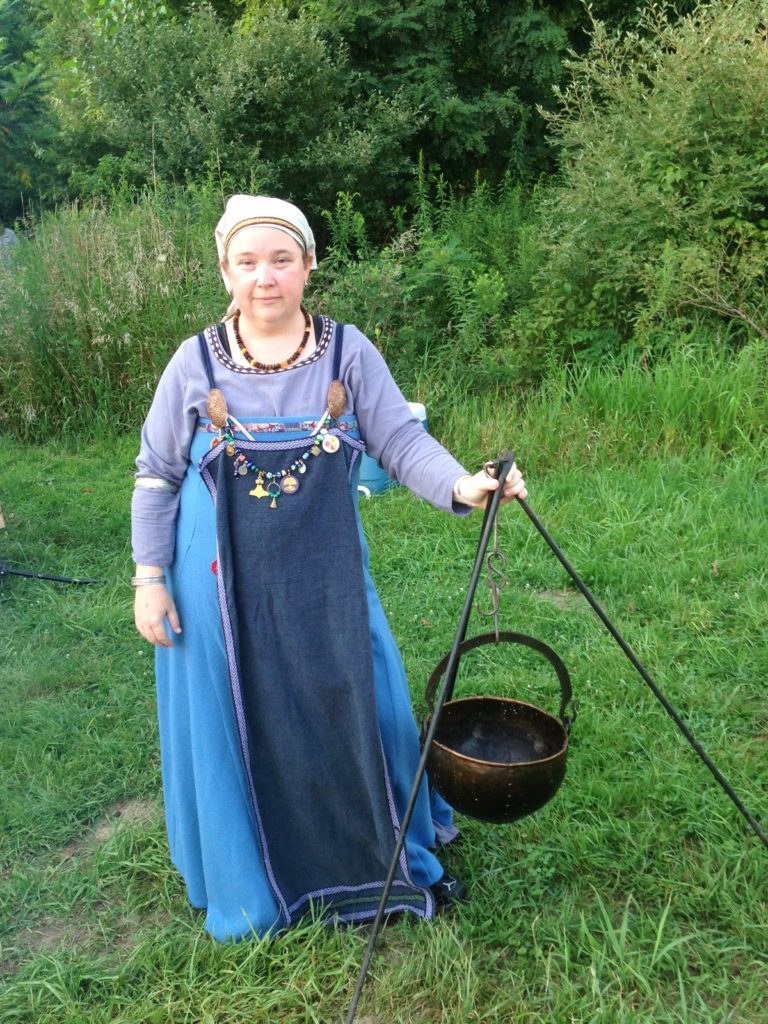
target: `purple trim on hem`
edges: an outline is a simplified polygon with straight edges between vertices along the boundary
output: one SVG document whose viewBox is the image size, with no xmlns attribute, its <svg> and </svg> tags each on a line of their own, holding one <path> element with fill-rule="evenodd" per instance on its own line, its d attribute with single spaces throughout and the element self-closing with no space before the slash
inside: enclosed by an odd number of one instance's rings
<svg viewBox="0 0 768 1024">
<path fill-rule="evenodd" d="M 350 922 L 370 920 L 374 919 L 377 913 L 378 908 L 367 911 L 362 911 L 336 914 L 333 919 L 345 922 Z M 395 904 L 386 909 L 386 914 L 405 912 L 411 912 L 424 919 L 428 919 L 420 909 L 410 904 Z"/>
<path fill-rule="evenodd" d="M 385 786 L 391 819 L 394 827 L 394 837 L 397 844 L 401 831 L 401 823 L 397 810 L 388 770 L 387 769 L 385 753 L 382 745 L 381 752 Z M 432 919 L 434 907 L 432 894 L 428 888 L 423 888 L 411 883 L 415 888 L 420 889 L 426 900 L 425 910 L 422 916 L 427 920 Z M 405 841 L 400 852 L 399 863 L 400 868 L 405 878 L 410 881 L 411 876 L 407 858 Z M 397 883 L 393 880 L 393 887 Z"/>
<path fill-rule="evenodd" d="M 331 896 L 343 893 L 355 893 L 382 888 L 384 884 L 384 879 L 353 886 L 340 885 L 314 891 L 304 894 L 287 908 L 292 911 L 308 900 L 321 898 L 325 896 Z M 398 887 L 411 889 L 415 895 L 422 891 L 420 887 L 406 880 L 394 879 L 392 888 Z"/>
<path fill-rule="evenodd" d="M 459 829 L 453 825 L 443 825 L 437 822 L 433 818 L 433 825 L 439 849 L 447 845 L 451 842 L 456 839 L 459 834 Z"/>
</svg>

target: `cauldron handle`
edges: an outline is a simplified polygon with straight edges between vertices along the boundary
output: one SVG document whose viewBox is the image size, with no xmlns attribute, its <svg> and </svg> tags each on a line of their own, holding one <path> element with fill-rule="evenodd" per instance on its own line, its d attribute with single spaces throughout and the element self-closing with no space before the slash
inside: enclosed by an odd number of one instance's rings
<svg viewBox="0 0 768 1024">
<path fill-rule="evenodd" d="M 576 717 L 575 702 L 571 714 L 566 713 L 572 698 L 572 689 L 569 674 L 565 665 L 560 658 L 549 646 L 533 637 L 513 632 L 500 632 L 497 637 L 496 632 L 478 635 L 461 643 L 458 649 L 458 658 L 468 651 L 478 647 L 499 642 L 518 643 L 531 648 L 544 656 L 551 664 L 557 676 L 561 690 L 561 699 L 559 716 L 567 735 Z M 428 681 L 425 692 L 425 698 L 431 717 L 434 707 L 434 700 L 439 682 L 446 669 L 452 652 L 449 652 L 437 665 Z"/>
</svg>

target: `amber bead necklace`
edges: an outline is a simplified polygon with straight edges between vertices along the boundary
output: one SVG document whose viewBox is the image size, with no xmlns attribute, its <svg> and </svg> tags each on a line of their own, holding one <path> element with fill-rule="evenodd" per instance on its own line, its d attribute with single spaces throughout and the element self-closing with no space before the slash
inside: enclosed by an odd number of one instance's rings
<svg viewBox="0 0 768 1024">
<path fill-rule="evenodd" d="M 298 347 L 293 354 L 286 359 L 272 364 L 265 364 L 253 358 L 246 348 L 239 331 L 239 321 L 240 315 L 239 311 L 233 316 L 232 323 L 234 336 L 241 353 L 250 367 L 268 372 L 273 372 L 290 367 L 299 359 L 307 344 L 310 334 L 311 320 L 307 311 L 302 306 L 301 311 L 303 315 L 305 324 L 305 330 Z"/>
</svg>

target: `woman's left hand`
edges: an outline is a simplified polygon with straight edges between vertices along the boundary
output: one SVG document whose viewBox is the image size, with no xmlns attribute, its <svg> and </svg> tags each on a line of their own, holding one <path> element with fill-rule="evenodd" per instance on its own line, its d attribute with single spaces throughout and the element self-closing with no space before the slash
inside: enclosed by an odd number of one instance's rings
<svg viewBox="0 0 768 1024">
<path fill-rule="evenodd" d="M 485 508 L 489 496 L 498 489 L 499 484 L 497 479 L 490 475 L 485 468 L 472 475 L 468 474 L 460 478 L 454 486 L 454 496 L 455 500 L 472 508 Z M 517 498 L 527 498 L 528 494 L 524 479 L 514 463 L 504 483 L 504 489 L 500 504 L 506 504 Z"/>
</svg>

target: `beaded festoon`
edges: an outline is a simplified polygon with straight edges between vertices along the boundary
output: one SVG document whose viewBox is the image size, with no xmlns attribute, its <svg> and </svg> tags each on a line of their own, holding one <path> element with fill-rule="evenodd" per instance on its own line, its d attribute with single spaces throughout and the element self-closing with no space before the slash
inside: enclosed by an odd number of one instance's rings
<svg viewBox="0 0 768 1024">
<path fill-rule="evenodd" d="M 249 472 L 255 474 L 256 480 L 250 495 L 256 498 L 270 498 L 270 508 L 277 508 L 277 500 L 280 496 L 295 494 L 301 487 L 300 479 L 307 471 L 309 460 L 323 452 L 334 454 L 339 450 L 340 442 L 338 437 L 328 431 L 332 417 L 326 416 L 322 426 L 310 440 L 307 448 L 287 466 L 279 470 L 269 471 L 259 467 L 251 458 L 241 450 L 237 441 L 228 426 L 223 427 L 220 436 L 213 439 L 212 446 L 226 444 L 226 455 L 233 459 L 233 476 L 245 477 Z"/>
</svg>

